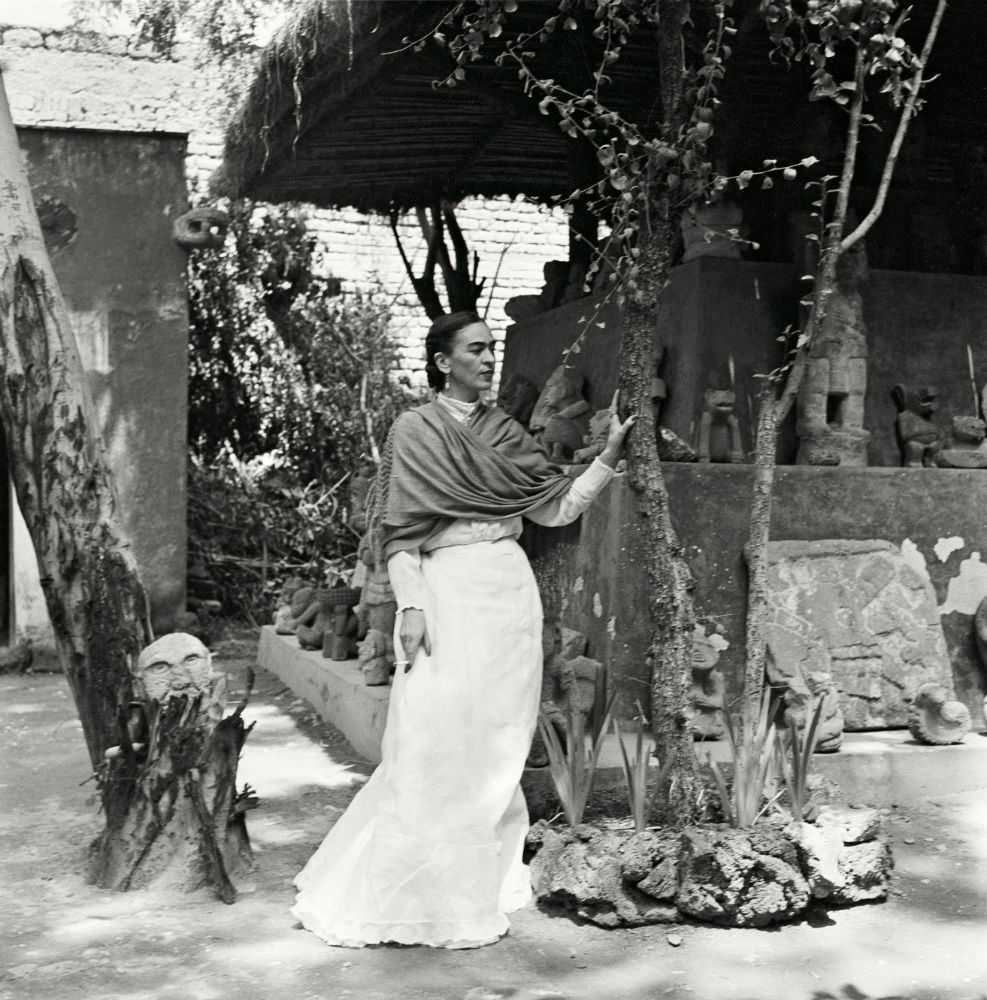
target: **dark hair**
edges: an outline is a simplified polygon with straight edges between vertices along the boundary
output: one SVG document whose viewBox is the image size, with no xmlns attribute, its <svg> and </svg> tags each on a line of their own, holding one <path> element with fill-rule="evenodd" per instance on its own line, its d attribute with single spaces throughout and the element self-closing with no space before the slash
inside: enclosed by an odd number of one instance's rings
<svg viewBox="0 0 987 1000">
<path fill-rule="evenodd" d="M 440 316 L 432 322 L 425 340 L 426 365 L 425 369 L 429 387 L 440 392 L 445 386 L 446 375 L 436 367 L 435 358 L 436 353 L 450 354 L 457 332 L 469 325 L 483 321 L 474 310 L 462 310 Z"/>
</svg>

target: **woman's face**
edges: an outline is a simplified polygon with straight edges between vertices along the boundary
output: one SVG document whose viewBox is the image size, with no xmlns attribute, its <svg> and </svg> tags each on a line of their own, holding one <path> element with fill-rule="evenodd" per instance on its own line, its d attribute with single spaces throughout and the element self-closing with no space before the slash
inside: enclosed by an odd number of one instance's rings
<svg viewBox="0 0 987 1000">
<path fill-rule="evenodd" d="M 436 365 L 446 376 L 445 392 L 453 398 L 466 402 L 472 402 L 491 388 L 495 363 L 492 333 L 483 321 L 473 323 L 457 331 L 449 353 L 437 352 L 435 356 Z"/>
</svg>

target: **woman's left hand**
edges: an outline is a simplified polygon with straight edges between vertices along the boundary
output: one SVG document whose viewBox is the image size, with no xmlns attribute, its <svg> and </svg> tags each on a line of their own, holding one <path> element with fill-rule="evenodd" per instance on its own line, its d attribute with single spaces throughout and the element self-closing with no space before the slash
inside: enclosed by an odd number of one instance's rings
<svg viewBox="0 0 987 1000">
<path fill-rule="evenodd" d="M 636 415 L 632 415 L 622 422 L 619 415 L 619 399 L 620 393 L 619 388 L 614 394 L 610 409 L 610 423 L 607 441 L 604 448 L 599 457 L 603 463 L 613 468 L 621 456 L 627 434 L 636 421 Z"/>
</svg>

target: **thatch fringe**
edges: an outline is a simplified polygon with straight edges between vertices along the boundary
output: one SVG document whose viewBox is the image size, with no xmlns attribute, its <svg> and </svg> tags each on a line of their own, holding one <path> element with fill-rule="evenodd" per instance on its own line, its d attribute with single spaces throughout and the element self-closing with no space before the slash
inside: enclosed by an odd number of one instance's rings
<svg viewBox="0 0 987 1000">
<path fill-rule="evenodd" d="M 400 4 L 379 0 L 312 0 L 279 31 L 261 54 L 259 68 L 242 105 L 226 129 L 223 167 L 211 178 L 211 190 L 218 196 L 240 197 L 246 194 L 250 184 L 263 174 L 269 165 L 290 161 L 297 142 L 312 125 L 383 70 L 381 65 L 394 56 L 382 55 L 401 47 L 401 40 L 423 8 L 431 5 L 407 0 Z"/>
</svg>

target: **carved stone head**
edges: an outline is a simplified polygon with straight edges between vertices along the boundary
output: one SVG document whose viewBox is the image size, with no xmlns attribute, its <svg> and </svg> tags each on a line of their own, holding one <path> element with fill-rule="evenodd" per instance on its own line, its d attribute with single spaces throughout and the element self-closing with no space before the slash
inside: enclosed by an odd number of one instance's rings
<svg viewBox="0 0 987 1000">
<path fill-rule="evenodd" d="M 172 697 L 204 695 L 211 699 L 217 695 L 216 685 L 222 678 L 212 671 L 211 654 L 208 648 L 197 638 L 187 633 L 175 632 L 163 636 L 145 648 L 139 655 L 135 670 L 135 678 L 147 699 L 162 703 Z"/>
</svg>

